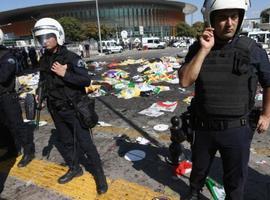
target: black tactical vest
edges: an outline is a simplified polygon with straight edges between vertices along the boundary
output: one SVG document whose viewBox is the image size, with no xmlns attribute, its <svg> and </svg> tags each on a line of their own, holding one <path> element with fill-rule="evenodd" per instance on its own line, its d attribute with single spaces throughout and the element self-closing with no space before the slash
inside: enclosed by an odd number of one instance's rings
<svg viewBox="0 0 270 200">
<path fill-rule="evenodd" d="M 257 77 L 254 66 L 250 65 L 250 54 L 251 50 L 256 44 L 254 41 L 246 37 L 240 37 L 232 48 L 219 50 L 214 50 L 209 53 L 204 62 L 197 80 L 195 84 L 195 105 L 197 113 L 200 113 L 206 116 L 231 119 L 232 118 L 240 117 L 248 113 L 254 104 L 254 98 L 256 91 L 257 81 Z"/>
<path fill-rule="evenodd" d="M 9 77 L 5 77 L 7 78 L 7 81 L 0 84 L 0 96 L 5 93 L 9 92 L 13 92 L 15 88 L 15 73 L 14 76 Z M 4 62 L 6 63 L 9 57 L 7 56 L 11 56 L 10 51 L 10 50 L 4 47 L 0 47 L 0 69 L 1 67 L 2 62 Z M 6 74 L 6 72 L 2 71 L 2 69 L 1 68 L 1 73 Z M 13 67 L 12 65 L 9 67 Z"/>
</svg>

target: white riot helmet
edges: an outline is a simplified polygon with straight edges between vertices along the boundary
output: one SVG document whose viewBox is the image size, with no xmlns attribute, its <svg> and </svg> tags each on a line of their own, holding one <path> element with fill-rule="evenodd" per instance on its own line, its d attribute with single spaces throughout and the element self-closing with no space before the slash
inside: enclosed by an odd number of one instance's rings
<svg viewBox="0 0 270 200">
<path fill-rule="evenodd" d="M 201 10 L 204 20 L 207 25 L 207 26 L 211 26 L 211 15 L 213 11 L 227 9 L 238 9 L 242 11 L 240 17 L 239 23 L 237 31 L 239 30 L 242 25 L 245 13 L 247 11 L 249 4 L 250 6 L 249 0 L 205 0 L 205 1 Z"/>
<path fill-rule="evenodd" d="M 65 40 L 65 37 L 64 30 L 60 23 L 54 19 L 50 18 L 42 18 L 36 22 L 32 31 L 35 38 L 41 46 L 45 46 L 44 45 L 45 40 L 52 36 L 52 34 L 55 36 L 59 45 L 63 45 Z"/>
<path fill-rule="evenodd" d="M 1 28 L 0 31 L 0 45 L 2 45 L 4 40 L 4 34 Z"/>
</svg>

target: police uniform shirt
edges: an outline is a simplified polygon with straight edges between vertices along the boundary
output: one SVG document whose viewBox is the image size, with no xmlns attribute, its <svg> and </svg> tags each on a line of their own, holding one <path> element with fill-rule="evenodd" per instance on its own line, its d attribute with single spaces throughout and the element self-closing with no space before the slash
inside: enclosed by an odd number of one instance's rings
<svg viewBox="0 0 270 200">
<path fill-rule="evenodd" d="M 258 45 L 256 45 L 254 49 L 250 52 L 250 62 L 252 66 L 256 68 L 257 73 L 259 81 L 259 82 L 263 88 L 268 87 L 270 87 L 270 64 L 266 51 L 263 49 Z M 195 41 L 193 45 L 190 46 L 189 51 L 185 58 L 185 63 L 183 64 L 189 63 L 192 59 L 197 53 L 200 47 L 199 41 Z M 229 49 L 233 47 L 238 39 L 239 39 L 239 37 L 235 37 L 232 41 L 232 42 L 223 46 L 220 46 L 216 44 L 214 46 L 210 51 L 219 50 L 222 48 L 225 49 Z"/>
<path fill-rule="evenodd" d="M 45 53 L 42 57 L 40 61 L 40 69 L 41 73 L 40 82 L 44 82 L 47 88 L 47 94 L 52 101 L 56 101 L 60 100 L 66 101 L 67 99 L 66 94 L 70 97 L 77 96 L 75 95 L 85 94 L 84 87 L 89 86 L 91 82 L 91 80 L 87 70 L 85 67 L 85 62 L 76 54 L 68 50 L 63 46 L 59 46 L 59 50 L 55 53 L 51 53 L 47 51 Z M 67 63 L 67 69 L 64 77 L 60 77 L 50 70 L 54 62 L 58 62 L 63 65 Z M 63 90 L 65 90 L 65 95 Z"/>
<path fill-rule="evenodd" d="M 0 46 L 1 55 L 0 62 L 0 95 L 8 92 L 12 92 L 15 91 L 15 82 L 16 64 L 16 59 L 14 55 L 5 47 L 4 46 Z"/>
</svg>

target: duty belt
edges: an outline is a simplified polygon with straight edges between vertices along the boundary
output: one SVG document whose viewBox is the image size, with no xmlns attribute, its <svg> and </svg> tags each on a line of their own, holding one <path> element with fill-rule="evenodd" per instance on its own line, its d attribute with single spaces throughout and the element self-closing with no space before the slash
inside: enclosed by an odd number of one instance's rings
<svg viewBox="0 0 270 200">
<path fill-rule="evenodd" d="M 206 120 L 208 121 L 200 120 L 196 120 L 195 124 L 196 128 L 196 129 L 203 130 L 221 131 L 231 128 L 235 128 L 239 127 L 246 126 L 248 121 L 247 118 L 241 118 L 243 119 L 231 120 L 232 121 L 226 120 Z"/>
<path fill-rule="evenodd" d="M 74 109 L 73 105 L 69 102 L 63 102 L 65 103 L 58 104 L 56 105 L 52 104 L 52 108 L 57 111 L 61 111 Z"/>
<path fill-rule="evenodd" d="M 1 92 L 0 97 L 10 94 L 15 94 L 15 92 L 11 91 L 13 92 L 7 91 L 2 93 Z"/>
</svg>

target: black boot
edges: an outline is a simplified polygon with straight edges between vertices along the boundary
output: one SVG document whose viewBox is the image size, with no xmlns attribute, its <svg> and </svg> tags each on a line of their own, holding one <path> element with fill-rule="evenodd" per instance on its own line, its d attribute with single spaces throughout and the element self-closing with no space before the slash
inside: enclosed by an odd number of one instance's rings
<svg viewBox="0 0 270 200">
<path fill-rule="evenodd" d="M 65 174 L 58 179 L 58 183 L 60 184 L 64 184 L 72 180 L 73 178 L 78 177 L 83 175 L 83 171 L 81 167 L 77 167 L 75 168 L 69 168 L 69 169 L 66 174 Z"/>
<path fill-rule="evenodd" d="M 22 157 L 22 158 L 17 165 L 19 168 L 25 167 L 26 166 L 33 160 L 35 156 L 34 153 L 30 153 L 32 154 L 24 154 Z"/>
<path fill-rule="evenodd" d="M 185 200 L 199 200 L 200 198 L 200 191 L 199 191 L 192 189 L 191 189 L 188 195 L 184 198 L 182 199 Z"/>
<path fill-rule="evenodd" d="M 107 192 L 108 188 L 108 187 L 107 183 L 106 178 L 102 169 L 98 169 L 100 170 L 95 170 L 94 177 L 96 183 L 97 193 L 99 194 L 103 194 Z"/>
</svg>

